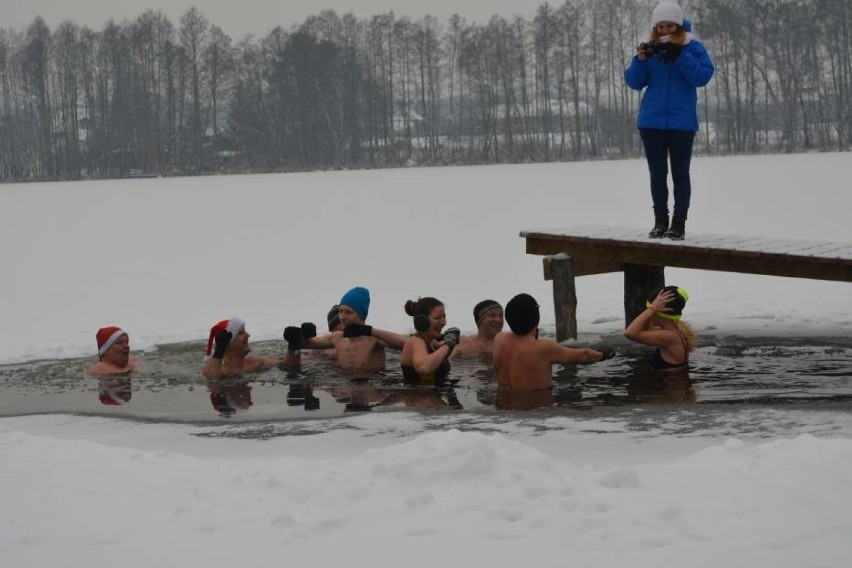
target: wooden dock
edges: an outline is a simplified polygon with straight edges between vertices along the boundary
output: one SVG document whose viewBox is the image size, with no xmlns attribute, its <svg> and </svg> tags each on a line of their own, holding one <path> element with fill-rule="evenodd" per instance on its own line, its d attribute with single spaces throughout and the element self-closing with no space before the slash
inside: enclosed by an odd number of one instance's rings
<svg viewBox="0 0 852 568">
<path fill-rule="evenodd" d="M 645 308 L 645 299 L 653 289 L 665 285 L 664 270 L 665 266 L 824 280 L 852 282 L 852 243 L 802 240 L 696 233 L 689 232 L 685 241 L 647 238 L 647 230 L 597 226 L 581 226 L 555 230 L 521 232 L 520 236 L 526 239 L 527 254 L 545 255 L 544 264 L 545 279 L 553 280 L 558 341 L 576 337 L 576 304 L 575 277 L 613 272 L 625 272 L 625 319 L 628 323 Z"/>
</svg>

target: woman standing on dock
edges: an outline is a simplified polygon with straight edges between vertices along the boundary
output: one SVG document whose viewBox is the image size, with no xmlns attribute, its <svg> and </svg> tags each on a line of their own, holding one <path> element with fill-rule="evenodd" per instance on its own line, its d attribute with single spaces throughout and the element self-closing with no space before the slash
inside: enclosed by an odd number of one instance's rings
<svg viewBox="0 0 852 568">
<path fill-rule="evenodd" d="M 639 44 L 636 53 L 624 74 L 626 85 L 635 90 L 646 89 L 642 99 L 638 116 L 638 126 L 649 168 L 655 223 L 648 236 L 652 238 L 666 237 L 676 240 L 685 239 L 685 225 L 691 197 L 690 164 L 695 133 L 699 130 L 697 111 L 697 88 L 707 85 L 714 74 L 714 66 L 704 46 L 692 37 L 690 21 L 684 19 L 681 7 L 671 1 L 656 5 L 652 15 L 652 31 L 648 42 Z M 673 216 L 669 227 L 667 162 L 670 158 L 671 164 L 674 199 Z"/>
<path fill-rule="evenodd" d="M 651 366 L 656 370 L 686 369 L 688 362 L 689 353 L 695 349 L 696 345 L 695 335 L 689 325 L 680 319 L 689 294 L 683 289 L 676 286 L 668 286 L 653 292 L 646 303 L 647 308 L 634 319 L 626 328 L 624 334 L 630 340 L 646 345 L 658 347 L 651 356 Z"/>
</svg>

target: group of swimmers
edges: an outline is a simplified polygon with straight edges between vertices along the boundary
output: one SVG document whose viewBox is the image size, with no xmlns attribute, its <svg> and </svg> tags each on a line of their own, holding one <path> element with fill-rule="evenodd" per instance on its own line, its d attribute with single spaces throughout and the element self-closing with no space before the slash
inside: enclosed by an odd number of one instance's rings
<svg viewBox="0 0 852 568">
<path fill-rule="evenodd" d="M 614 357 L 614 350 L 569 347 L 552 340 L 539 338 L 540 307 L 533 297 L 524 293 L 516 295 L 504 307 L 495 300 L 483 300 L 474 307 L 473 313 L 477 328 L 477 334 L 463 337 L 457 327 L 448 328 L 444 304 L 433 296 L 405 302 L 405 311 L 411 317 L 415 333 L 403 335 L 366 324 L 370 303 L 370 292 L 364 287 L 355 287 L 346 292 L 327 314 L 328 332 L 319 336 L 313 322 L 286 327 L 282 334 L 287 344 L 285 354 L 278 358 L 251 354 L 245 320 L 238 318 L 223 319 L 210 329 L 202 375 L 209 380 L 259 371 L 276 365 L 299 367 L 303 350 L 318 350 L 335 359 L 345 375 L 362 377 L 386 368 L 386 348 L 401 350 L 401 368 L 404 381 L 441 382 L 449 376 L 452 357 L 477 355 L 491 358 L 498 385 L 501 389 L 524 390 L 550 389 L 553 363 L 587 365 Z M 646 302 L 647 308 L 628 325 L 624 333 L 628 339 L 657 348 L 650 358 L 650 365 L 657 370 L 684 369 L 697 342 L 691 330 L 680 318 L 689 295 L 681 287 L 669 286 L 653 292 Z M 121 375 L 132 372 L 139 364 L 130 356 L 129 335 L 119 327 L 104 327 L 96 333 L 99 361 L 88 369 L 94 376 Z M 511 331 L 503 331 L 504 319 Z"/>
</svg>

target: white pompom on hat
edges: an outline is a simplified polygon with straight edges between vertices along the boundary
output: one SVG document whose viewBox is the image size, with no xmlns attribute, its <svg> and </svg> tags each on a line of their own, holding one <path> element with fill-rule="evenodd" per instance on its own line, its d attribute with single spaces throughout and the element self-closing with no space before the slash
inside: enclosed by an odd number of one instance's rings
<svg viewBox="0 0 852 568">
<path fill-rule="evenodd" d="M 209 360 L 215 350 L 214 346 L 215 342 L 215 336 L 217 332 L 224 329 L 228 331 L 232 334 L 232 338 L 237 335 L 238 332 L 245 327 L 245 321 L 239 318 L 230 318 L 216 323 L 210 330 L 205 356 L 205 361 Z"/>
<path fill-rule="evenodd" d="M 653 28 L 658 24 L 664 22 L 671 22 L 676 24 L 679 26 L 683 26 L 684 17 L 682 8 L 678 4 L 671 2 L 660 2 L 654 9 L 652 13 L 651 26 Z"/>
</svg>

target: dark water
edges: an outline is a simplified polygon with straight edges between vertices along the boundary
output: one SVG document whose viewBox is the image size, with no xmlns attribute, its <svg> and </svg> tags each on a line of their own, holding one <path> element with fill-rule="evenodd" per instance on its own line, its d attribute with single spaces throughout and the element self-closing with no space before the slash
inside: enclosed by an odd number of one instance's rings
<svg viewBox="0 0 852 568">
<path fill-rule="evenodd" d="M 476 358 L 453 360 L 452 383 L 441 385 L 413 385 L 402 382 L 398 352 L 389 351 L 387 370 L 368 378 L 345 378 L 332 361 L 310 356 L 299 371 L 276 368 L 238 378 L 207 381 L 200 376 L 202 348 L 197 344 L 162 345 L 156 351 L 134 354 L 140 361 L 140 369 L 128 378 L 95 379 L 84 374 L 93 358 L 0 366 L 0 416 L 53 413 L 119 416 L 143 420 L 199 423 L 229 421 L 245 422 L 333 417 L 356 413 L 416 409 L 423 412 L 483 413 L 536 410 L 554 414 L 652 405 L 676 408 L 740 404 L 773 406 L 799 404 L 847 407 L 852 401 L 852 337 L 802 338 L 705 337 L 692 357 L 689 374 L 654 374 L 645 365 L 650 350 L 613 337 L 619 355 L 614 359 L 597 365 L 562 368 L 555 366 L 553 391 L 509 395 L 496 389 L 490 362 Z M 255 343 L 257 352 L 277 356 L 282 342 Z"/>
</svg>

